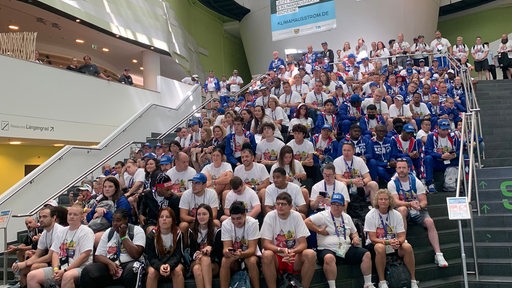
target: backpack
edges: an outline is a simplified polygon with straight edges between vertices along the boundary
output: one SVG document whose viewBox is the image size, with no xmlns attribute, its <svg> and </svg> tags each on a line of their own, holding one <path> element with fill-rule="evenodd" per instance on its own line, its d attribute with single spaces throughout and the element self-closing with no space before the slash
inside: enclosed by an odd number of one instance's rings
<svg viewBox="0 0 512 288">
<path fill-rule="evenodd" d="M 358 188 L 357 190 L 357 194 L 350 194 L 350 201 L 347 208 L 347 213 L 353 220 L 358 219 L 362 221 L 364 223 L 365 218 L 370 209 L 367 207 L 369 206 L 367 200 L 366 202 L 365 192 L 363 188 Z"/>
<path fill-rule="evenodd" d="M 456 189 L 457 185 L 458 171 L 458 167 L 447 167 L 445 171 L 444 176 L 443 190 L 447 192 L 454 192 Z"/>
<path fill-rule="evenodd" d="M 283 273 L 280 278 L 281 278 L 279 282 L 278 288 L 303 288 L 303 286 L 299 280 L 293 275 L 289 273 Z"/>
<path fill-rule="evenodd" d="M 410 288 L 411 280 L 409 272 L 407 268 L 403 262 L 401 258 L 396 255 L 391 254 L 385 258 L 387 258 L 385 270 L 385 276 L 387 281 L 390 288 Z"/>
<path fill-rule="evenodd" d="M 130 240 L 133 240 L 134 236 L 134 225 L 132 224 L 128 224 L 128 228 L 127 235 Z M 110 229 L 108 234 L 108 238 L 107 243 L 111 240 L 113 236 L 115 231 L 114 229 Z"/>
<path fill-rule="evenodd" d="M 231 278 L 229 288 L 251 288 L 250 279 L 248 274 L 246 270 L 241 270 L 234 273 Z"/>
</svg>

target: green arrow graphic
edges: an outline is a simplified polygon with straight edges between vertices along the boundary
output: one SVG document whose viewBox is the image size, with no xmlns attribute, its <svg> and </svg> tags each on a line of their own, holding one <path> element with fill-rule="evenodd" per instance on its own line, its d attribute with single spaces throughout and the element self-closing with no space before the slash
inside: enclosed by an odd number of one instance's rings
<svg viewBox="0 0 512 288">
<path fill-rule="evenodd" d="M 482 189 L 486 189 L 484 188 L 488 185 L 487 184 L 485 181 L 481 181 L 479 184 L 480 187 L 482 187 Z"/>
<path fill-rule="evenodd" d="M 484 214 L 488 214 L 487 213 L 490 208 L 487 204 L 485 204 L 480 208 L 483 210 Z"/>
<path fill-rule="evenodd" d="M 510 200 L 504 199 L 502 201 L 504 208 L 508 210 L 512 210 L 512 204 L 508 201 Z"/>
</svg>

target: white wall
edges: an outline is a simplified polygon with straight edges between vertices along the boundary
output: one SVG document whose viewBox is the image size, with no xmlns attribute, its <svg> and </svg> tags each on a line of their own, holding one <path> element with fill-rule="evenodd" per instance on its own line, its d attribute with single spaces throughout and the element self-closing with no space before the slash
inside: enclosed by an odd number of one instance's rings
<svg viewBox="0 0 512 288">
<path fill-rule="evenodd" d="M 94 77 L 0 55 L 0 84 L 1 90 L 0 119 L 4 124 L 9 121 L 9 127 L 0 130 L 0 137 L 44 139 L 68 141 L 100 142 L 133 115 L 149 103 L 153 103 L 171 107 L 176 107 L 186 95 L 191 86 L 165 78 L 160 78 L 161 93 L 153 91 L 131 87 L 115 82 L 106 81 Z M 42 129 L 26 129 L 30 127 L 42 127 Z"/>
<path fill-rule="evenodd" d="M 241 34 L 252 75 L 266 71 L 272 56 L 272 51 L 277 50 L 284 59 L 284 49 L 292 48 L 305 50 L 307 45 L 311 44 L 315 50 L 321 50 L 320 42 L 327 41 L 330 49 L 336 50 L 342 47 L 345 41 L 350 41 L 353 48 L 358 38 L 362 36 L 368 45 L 373 41 L 382 41 L 387 45 L 388 39 L 396 39 L 398 33 L 403 32 L 406 40 L 411 44 L 412 38 L 420 34 L 424 34 L 427 40 L 432 40 L 437 24 L 439 7 L 438 1 L 428 0 L 336 0 L 336 6 L 337 28 L 330 31 L 272 42 L 270 26 L 270 1 L 266 0 L 256 1 L 237 1 L 252 10 L 241 22 Z"/>
</svg>

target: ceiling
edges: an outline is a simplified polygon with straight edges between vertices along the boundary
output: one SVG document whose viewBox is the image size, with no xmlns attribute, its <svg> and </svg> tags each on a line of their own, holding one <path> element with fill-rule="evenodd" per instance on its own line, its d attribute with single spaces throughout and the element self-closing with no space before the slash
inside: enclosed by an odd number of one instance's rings
<svg viewBox="0 0 512 288">
<path fill-rule="evenodd" d="M 240 22 L 251 10 L 239 4 L 234 0 L 200 0 L 198 1 L 211 10 L 224 16 L 231 18 Z"/>
<path fill-rule="evenodd" d="M 448 5 L 441 6 L 439 10 L 439 16 L 444 16 L 448 15 L 469 9 L 486 4 L 492 2 L 496 1 L 494 0 L 460 0 L 462 1 L 455 2 Z"/>
<path fill-rule="evenodd" d="M 100 29 L 89 23 L 79 22 L 63 17 L 64 13 L 60 15 L 54 13 L 35 6 L 36 4 L 44 7 L 42 3 L 37 1 L 30 1 L 33 5 L 15 0 L 0 0 L 0 33 L 14 32 L 7 27 L 14 24 L 19 27 L 18 32 L 37 32 L 37 49 L 44 55 L 48 54 L 62 57 L 82 59 L 84 55 L 91 55 L 93 63 L 120 75 L 124 68 L 129 68 L 134 79 L 142 81 L 142 72 L 140 68 L 142 64 L 142 52 L 151 48 L 149 46 L 126 39 L 118 38 L 113 34 Z M 155 49 L 155 52 L 160 53 L 161 65 L 161 76 L 173 79 L 182 79 L 185 75 L 183 68 L 176 63 L 166 51 L 159 51 Z M 84 44 L 78 44 L 74 41 L 78 38 L 84 40 Z M 110 52 L 103 52 L 101 48 L 108 48 Z M 139 63 L 132 63 L 133 58 Z"/>
</svg>

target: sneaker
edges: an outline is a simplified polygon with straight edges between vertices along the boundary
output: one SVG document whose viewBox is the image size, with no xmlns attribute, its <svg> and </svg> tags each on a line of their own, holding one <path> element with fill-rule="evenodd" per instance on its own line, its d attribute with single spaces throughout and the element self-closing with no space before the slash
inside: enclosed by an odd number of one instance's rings
<svg viewBox="0 0 512 288">
<path fill-rule="evenodd" d="M 387 282 L 388 281 L 380 281 L 378 284 L 378 288 L 389 288 Z"/>
<path fill-rule="evenodd" d="M 372 283 L 368 283 L 364 284 L 363 288 L 375 288 L 374 284 Z"/>
<path fill-rule="evenodd" d="M 415 280 L 411 280 L 411 288 L 419 288 L 418 283 L 419 285 L 419 281 Z"/>
<path fill-rule="evenodd" d="M 436 189 L 434 184 L 430 184 L 428 187 L 428 193 L 436 193 Z"/>
<path fill-rule="evenodd" d="M 437 264 L 439 268 L 444 268 L 448 267 L 448 264 L 444 257 L 442 253 L 437 253 L 435 256 L 435 264 Z"/>
</svg>

